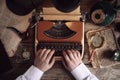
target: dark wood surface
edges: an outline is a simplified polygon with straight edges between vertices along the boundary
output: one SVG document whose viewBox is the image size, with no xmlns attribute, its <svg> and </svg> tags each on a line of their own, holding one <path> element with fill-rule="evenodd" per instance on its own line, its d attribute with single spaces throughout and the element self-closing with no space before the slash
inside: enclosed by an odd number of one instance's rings
<svg viewBox="0 0 120 80">
<path fill-rule="evenodd" d="M 0 76 L 0 80 L 13 80 L 17 77 L 22 74 L 33 64 L 34 60 L 34 29 L 30 29 L 30 34 L 29 38 L 22 41 L 19 46 L 15 56 L 11 58 L 10 57 L 10 61 L 11 63 L 13 68 L 9 71 L 1 75 Z M 86 37 L 85 38 L 85 52 L 84 52 L 85 54 L 83 60 L 83 62 L 87 65 L 91 72 L 97 76 L 100 80 L 119 80 L 120 76 L 120 65 L 117 65 L 112 67 L 100 69 L 99 68 L 95 69 L 93 69 L 88 61 L 89 59 L 89 52 Z M 42 80 L 75 80 L 71 74 L 64 68 L 61 62 L 56 62 L 52 68 L 43 75 Z M 0 18 L 3 18 L 0 21 L 1 25 L 3 25 L 3 24 L 7 26 L 11 24 L 14 24 L 15 22 L 19 23 L 19 19 L 18 22 L 14 20 L 12 22 L 13 16 L 11 16 L 9 16 L 13 14 L 11 13 L 9 13 L 6 9 L 5 11 L 6 7 L 5 4 L 5 0 L 1 0 L 0 3 L 1 4 L 0 9 L 3 12 L 0 14 Z M 81 5 L 81 10 L 82 10 L 89 13 L 90 9 L 94 3 L 95 3 L 100 0 L 82 0 Z M 92 21 L 89 21 L 89 18 L 85 24 L 85 33 L 90 30 L 97 29 L 101 27 L 95 25 L 90 22 Z M 14 17 L 18 19 L 16 15 L 15 14 Z M 117 16 L 117 21 L 119 21 L 119 19 Z M 5 16 L 2 15 L 7 15 L 7 17 Z M 119 32 L 116 33 L 120 34 Z M 27 56 L 24 55 L 27 54 Z M 10 18 L 11 20 L 8 19 Z M 25 22 L 24 24 L 26 24 Z M 7 22 L 4 22 L 5 21 Z"/>
</svg>

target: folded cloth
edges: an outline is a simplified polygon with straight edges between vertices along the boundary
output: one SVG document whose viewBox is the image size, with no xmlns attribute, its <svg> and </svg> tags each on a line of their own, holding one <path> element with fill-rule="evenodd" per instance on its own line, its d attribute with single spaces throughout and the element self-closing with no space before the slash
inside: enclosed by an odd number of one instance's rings
<svg viewBox="0 0 120 80">
<path fill-rule="evenodd" d="M 2 31 L 1 33 L 0 31 L 0 39 L 3 44 L 8 56 L 11 57 L 13 57 L 14 56 L 17 49 L 21 40 L 22 40 L 16 33 L 11 30 L 6 28 L 2 28 L 1 32 Z M 0 29 L 1 29 L 1 28 L 0 27 Z"/>
</svg>

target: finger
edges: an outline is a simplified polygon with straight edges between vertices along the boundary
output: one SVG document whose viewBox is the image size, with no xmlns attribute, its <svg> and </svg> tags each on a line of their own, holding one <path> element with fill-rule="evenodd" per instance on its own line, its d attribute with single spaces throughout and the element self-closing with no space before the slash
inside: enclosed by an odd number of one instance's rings
<svg viewBox="0 0 120 80">
<path fill-rule="evenodd" d="M 54 64 L 55 62 L 55 58 L 53 57 L 49 64 L 50 65 L 50 69 Z"/>
<path fill-rule="evenodd" d="M 42 57 L 47 49 L 46 48 L 42 49 L 42 51 L 40 53 L 40 57 Z"/>
<path fill-rule="evenodd" d="M 73 57 L 73 52 L 71 50 L 67 50 L 67 53 L 69 57 L 71 60 L 75 59 L 74 55 Z"/>
<path fill-rule="evenodd" d="M 75 58 L 75 60 L 78 56 L 76 51 L 72 49 L 71 52 L 72 50 L 73 55 Z"/>
<path fill-rule="evenodd" d="M 39 56 L 40 52 L 41 54 L 42 49 L 39 49 L 35 54 L 35 56 Z"/>
<path fill-rule="evenodd" d="M 78 57 L 81 57 L 80 53 L 77 49 L 76 51 Z"/>
<path fill-rule="evenodd" d="M 79 51 L 77 49 L 76 52 L 78 56 L 78 58 L 77 58 L 80 63 L 82 63 L 82 58 Z"/>
<path fill-rule="evenodd" d="M 43 57 L 42 55 L 43 59 L 47 59 L 46 58 L 51 51 L 51 49 L 46 49 L 44 52 Z"/>
<path fill-rule="evenodd" d="M 70 60 L 70 59 L 67 54 L 66 51 L 63 51 L 63 57 L 64 57 L 66 62 L 69 62 Z"/>
<path fill-rule="evenodd" d="M 49 62 L 51 59 L 55 51 L 56 50 L 53 50 L 49 52 L 46 58 L 47 61 Z"/>
</svg>

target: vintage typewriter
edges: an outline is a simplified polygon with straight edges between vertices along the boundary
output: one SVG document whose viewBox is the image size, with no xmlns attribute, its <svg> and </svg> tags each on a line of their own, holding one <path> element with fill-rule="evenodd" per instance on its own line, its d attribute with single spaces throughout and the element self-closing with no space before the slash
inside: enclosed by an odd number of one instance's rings
<svg viewBox="0 0 120 80">
<path fill-rule="evenodd" d="M 80 51 L 80 52 L 83 56 L 83 34 L 84 36 L 83 31 L 83 24 L 84 23 L 75 21 L 73 22 L 65 22 L 57 21 L 59 22 L 45 21 L 41 21 L 37 24 L 36 31 L 36 50 L 46 48 L 51 49 L 55 49 L 56 51 L 54 55 L 58 58 L 61 56 L 61 51 L 65 50 L 74 49 Z"/>
<path fill-rule="evenodd" d="M 49 6 L 50 7 L 46 6 L 48 7 L 42 7 L 43 11 L 42 9 L 43 12 L 40 13 L 40 18 L 41 16 L 43 20 L 38 22 L 35 30 L 36 34 L 35 32 L 35 50 L 46 48 L 50 49 L 54 49 L 55 51 L 54 57 L 55 56 L 57 57 L 55 58 L 59 61 L 62 55 L 62 51 L 64 50 L 68 50 L 72 49 L 80 51 L 80 52 L 83 57 L 84 45 L 84 23 L 80 21 L 81 16 L 80 11 L 80 7 L 79 7 L 74 11 L 67 13 L 62 12 L 58 10 L 52 6 L 53 7 Z"/>
</svg>

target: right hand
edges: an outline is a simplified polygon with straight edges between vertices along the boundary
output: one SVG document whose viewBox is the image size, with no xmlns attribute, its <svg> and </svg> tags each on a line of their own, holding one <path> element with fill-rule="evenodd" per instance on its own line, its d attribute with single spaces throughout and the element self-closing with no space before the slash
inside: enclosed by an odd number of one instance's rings
<svg viewBox="0 0 120 80">
<path fill-rule="evenodd" d="M 72 71 L 73 70 L 82 63 L 82 59 L 80 55 L 80 52 L 76 50 L 66 50 L 68 51 L 63 51 L 63 55 L 64 59 L 62 61 L 63 64 L 67 70 Z"/>
<path fill-rule="evenodd" d="M 52 67 L 55 62 L 55 58 L 53 57 L 52 59 L 53 53 L 54 55 L 55 50 L 47 49 L 42 49 L 38 50 L 38 51 L 35 55 L 34 67 L 35 65 L 36 67 L 44 72 L 48 70 Z"/>
</svg>

